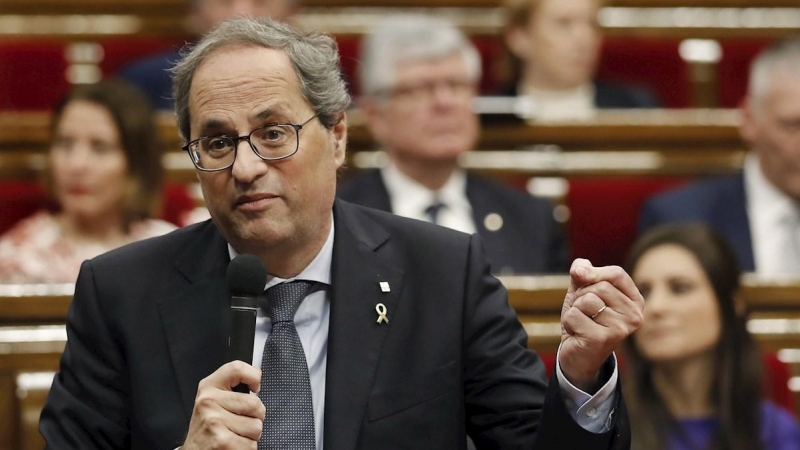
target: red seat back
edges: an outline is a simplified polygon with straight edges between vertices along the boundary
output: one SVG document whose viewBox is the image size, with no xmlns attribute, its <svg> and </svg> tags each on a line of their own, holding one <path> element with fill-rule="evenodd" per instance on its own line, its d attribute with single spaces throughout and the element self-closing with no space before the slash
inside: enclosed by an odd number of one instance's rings
<svg viewBox="0 0 800 450">
<path fill-rule="evenodd" d="M 24 41 L 0 41 L 0 110 L 48 110 L 69 90 L 69 84 L 66 77 L 67 63 L 65 56 L 65 45 L 61 42 L 41 40 L 28 40 Z"/>
<path fill-rule="evenodd" d="M 597 74 L 598 79 L 621 82 L 631 82 L 646 86 L 655 92 L 665 108 L 682 108 L 691 106 L 691 83 L 688 68 L 678 52 L 679 41 L 667 39 L 654 39 L 618 38 L 616 39 L 606 39 L 603 45 L 600 63 Z"/>
<path fill-rule="evenodd" d="M 678 185 L 685 181 L 683 178 L 671 178 L 622 177 L 610 178 L 570 179 L 566 202 L 570 212 L 570 219 L 567 227 L 567 231 L 573 258 L 587 258 L 596 266 L 605 265 L 622 265 L 628 250 L 637 236 L 638 219 L 641 207 L 648 197 L 658 192 Z"/>
</svg>

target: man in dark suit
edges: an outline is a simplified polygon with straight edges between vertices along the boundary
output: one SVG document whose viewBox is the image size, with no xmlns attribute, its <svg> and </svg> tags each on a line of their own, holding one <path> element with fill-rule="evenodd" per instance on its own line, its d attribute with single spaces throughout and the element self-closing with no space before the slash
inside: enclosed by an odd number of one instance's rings
<svg viewBox="0 0 800 450">
<path fill-rule="evenodd" d="M 360 83 L 364 90 L 360 103 L 369 129 L 390 161 L 386 167 L 361 174 L 341 185 L 337 196 L 348 201 L 412 218 L 430 221 L 461 231 L 480 234 L 484 241 L 494 272 L 498 274 L 564 272 L 568 269 L 567 247 L 561 225 L 555 221 L 551 203 L 459 169 L 458 157 L 475 147 L 480 128 L 473 108 L 480 71 L 479 55 L 472 43 L 453 25 L 426 16 L 394 18 L 378 24 L 362 43 Z"/>
<path fill-rule="evenodd" d="M 745 160 L 743 173 L 700 181 L 654 197 L 645 204 L 641 214 L 639 228 L 644 231 L 661 223 L 695 221 L 706 223 L 727 237 L 736 252 L 742 269 L 763 274 L 800 274 L 800 161 L 800 62 L 800 38 L 794 38 L 777 43 L 757 57 L 751 68 L 748 93 L 741 109 L 740 134 L 752 148 Z"/>
<path fill-rule="evenodd" d="M 202 36 L 219 23 L 229 18 L 239 16 L 262 17 L 270 17 L 276 20 L 286 21 L 295 14 L 299 6 L 299 0 L 189 0 L 190 9 L 187 21 L 194 35 Z M 118 75 L 141 89 L 157 109 L 166 110 L 173 110 L 172 86 L 170 70 L 180 59 L 180 49 L 172 49 L 134 61 L 122 68 Z"/>
<path fill-rule="evenodd" d="M 629 447 L 629 431 L 612 350 L 641 324 L 643 301 L 629 276 L 619 268 L 595 267 L 582 260 L 574 262 L 562 317 L 563 334 L 557 369 L 548 388 L 540 359 L 525 347 L 526 335 L 507 303 L 505 290 L 489 273 L 480 238 L 335 200 L 337 169 L 344 163 L 349 97 L 340 73 L 335 41 L 326 35 L 304 34 L 269 20 L 240 19 L 226 22 L 210 34 L 176 67 L 175 86 L 178 126 L 198 175 L 212 220 L 112 252 L 83 264 L 68 318 L 68 344 L 41 417 L 40 429 L 50 448 L 59 449 L 283 448 L 322 449 L 465 448 L 468 434 L 480 448 L 539 448 L 623 449 Z M 229 298 L 223 275 L 231 256 L 249 252 L 264 263 L 269 276 L 256 323 L 253 366 L 239 361 L 226 363 Z M 253 393 L 239 393 L 231 388 L 243 382 Z"/>
<path fill-rule="evenodd" d="M 640 86 L 623 85 L 593 80 L 599 59 L 602 39 L 597 17 L 603 0 L 507 0 L 505 41 L 518 66 L 516 84 L 500 94 L 514 96 L 524 96 L 533 100 L 535 108 L 529 113 L 536 122 L 582 119 L 591 118 L 597 109 L 612 108 L 654 108 L 660 105 L 652 91 Z"/>
</svg>

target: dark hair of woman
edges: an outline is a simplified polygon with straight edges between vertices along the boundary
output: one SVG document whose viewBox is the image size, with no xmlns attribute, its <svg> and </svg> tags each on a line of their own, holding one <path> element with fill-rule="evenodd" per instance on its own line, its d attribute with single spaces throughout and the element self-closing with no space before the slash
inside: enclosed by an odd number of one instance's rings
<svg viewBox="0 0 800 450">
<path fill-rule="evenodd" d="M 737 308 L 736 300 L 740 287 L 740 272 L 735 255 L 725 240 L 702 224 L 664 225 L 652 230 L 640 238 L 631 249 L 625 267 L 629 273 L 633 273 L 639 260 L 652 249 L 665 245 L 677 245 L 689 251 L 700 264 L 714 291 L 721 319 L 721 335 L 714 351 L 714 380 L 710 397 L 719 424 L 707 450 L 762 450 L 759 434 L 762 369 L 762 360 L 756 344 L 746 329 L 746 315 L 743 308 Z M 654 386 L 652 364 L 637 351 L 632 339 L 627 339 L 625 346 L 628 364 L 628 372 L 624 383 L 626 399 L 632 421 L 633 450 L 664 450 L 669 436 L 681 437 L 676 418 L 670 412 Z"/>
</svg>

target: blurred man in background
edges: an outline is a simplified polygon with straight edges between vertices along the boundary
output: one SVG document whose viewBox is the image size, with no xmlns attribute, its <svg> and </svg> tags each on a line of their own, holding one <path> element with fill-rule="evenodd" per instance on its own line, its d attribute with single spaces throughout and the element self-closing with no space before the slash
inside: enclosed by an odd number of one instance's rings
<svg viewBox="0 0 800 450">
<path fill-rule="evenodd" d="M 191 32 L 198 36 L 202 36 L 212 29 L 219 23 L 229 18 L 238 16 L 261 17 L 269 17 L 281 21 L 289 21 L 299 8 L 300 0 L 191 0 L 189 15 L 187 19 Z M 119 75 L 145 92 L 152 103 L 157 109 L 170 110 L 174 107 L 171 91 L 171 78 L 168 70 L 176 63 L 180 56 L 179 48 L 171 50 L 136 61 L 120 70 Z"/>
<path fill-rule="evenodd" d="M 751 147 L 741 174 L 702 181 L 658 196 L 646 203 L 641 216 L 640 227 L 642 231 L 664 222 L 696 221 L 708 224 L 726 236 L 733 246 L 744 270 L 765 274 L 800 274 L 800 38 L 796 37 L 776 44 L 757 57 L 751 68 L 747 95 L 741 109 L 740 135 Z"/>
<path fill-rule="evenodd" d="M 483 237 L 495 274 L 524 273 L 563 272 L 568 269 L 566 244 L 560 225 L 553 219 L 552 206 L 549 202 L 466 173 L 458 167 L 458 157 L 474 148 L 479 134 L 478 120 L 473 108 L 480 71 L 480 56 L 471 42 L 451 24 L 422 16 L 390 18 L 367 36 L 362 47 L 361 83 L 364 95 L 361 103 L 369 129 L 389 158 L 389 166 L 362 175 L 342 186 L 338 195 L 346 200 L 416 219 L 425 220 L 468 233 L 478 233 Z"/>
</svg>

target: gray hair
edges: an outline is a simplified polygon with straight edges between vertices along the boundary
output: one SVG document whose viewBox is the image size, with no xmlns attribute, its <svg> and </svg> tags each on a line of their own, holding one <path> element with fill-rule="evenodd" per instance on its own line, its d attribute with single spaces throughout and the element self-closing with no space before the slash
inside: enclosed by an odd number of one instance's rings
<svg viewBox="0 0 800 450">
<path fill-rule="evenodd" d="M 751 66 L 748 88 L 748 94 L 755 99 L 761 99 L 765 96 L 770 84 L 772 76 L 777 72 L 782 72 L 791 75 L 800 79 L 800 36 L 790 38 L 780 41 L 761 53 L 754 61 Z"/>
<path fill-rule="evenodd" d="M 401 62 L 437 59 L 459 53 L 463 54 L 471 80 L 478 82 L 481 75 L 481 62 L 479 53 L 470 40 L 457 28 L 451 23 L 440 19 L 419 15 L 402 15 L 387 19 L 374 27 L 362 42 L 360 59 L 361 63 L 359 72 L 362 92 L 369 96 L 378 96 L 393 87 L 397 64 Z"/>
<path fill-rule="evenodd" d="M 230 46 L 244 46 L 261 47 L 285 51 L 291 62 L 299 79 L 302 94 L 312 107 L 323 125 L 330 128 L 340 121 L 343 113 L 349 106 L 351 100 L 342 76 L 337 43 L 333 38 L 326 34 L 300 32 L 287 25 L 265 18 L 238 18 L 223 22 L 188 51 L 172 69 L 173 79 L 173 94 L 179 132 L 185 141 L 190 140 L 190 125 L 189 94 L 194 75 L 198 67 L 213 54 L 222 48 Z"/>
</svg>

